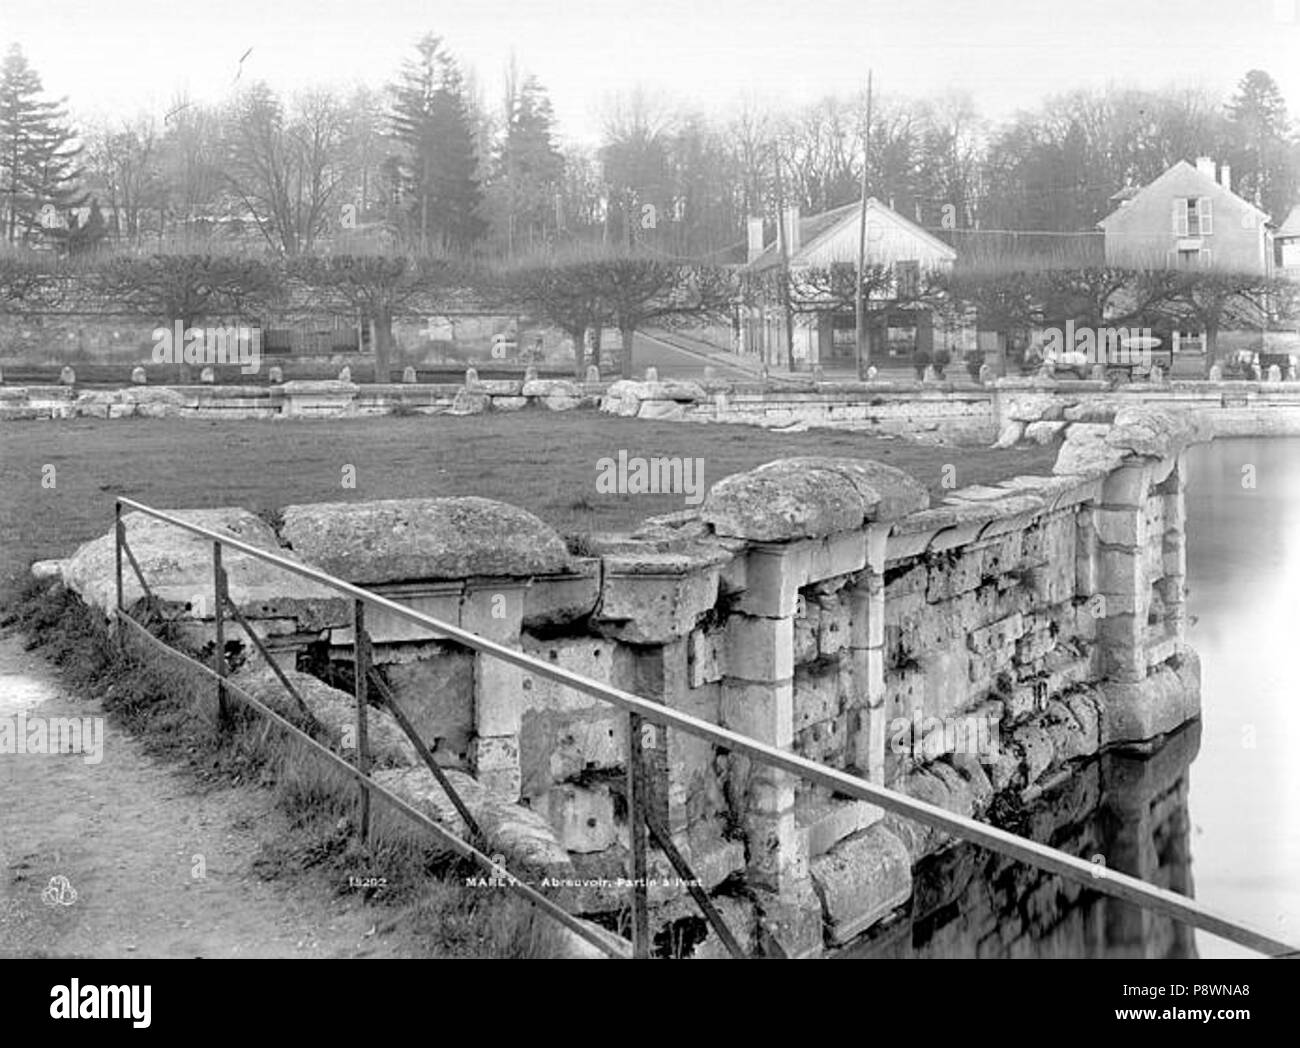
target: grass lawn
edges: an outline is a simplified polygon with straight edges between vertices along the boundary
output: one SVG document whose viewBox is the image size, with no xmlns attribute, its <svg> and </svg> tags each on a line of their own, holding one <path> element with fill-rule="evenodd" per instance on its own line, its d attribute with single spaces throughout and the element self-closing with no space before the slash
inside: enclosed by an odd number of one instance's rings
<svg viewBox="0 0 1300 1048">
<path fill-rule="evenodd" d="M 291 503 L 415 497 L 480 495 L 527 508 L 565 534 L 632 528 L 646 517 L 686 508 L 682 494 L 613 495 L 596 493 L 597 460 L 625 449 L 629 457 L 679 456 L 704 459 L 705 485 L 777 458 L 800 455 L 844 456 L 874 459 L 909 471 L 941 498 L 947 464 L 957 487 L 1050 470 L 1057 447 L 996 451 L 980 448 L 937 447 L 834 430 L 778 435 L 751 426 L 642 422 L 585 411 L 557 414 L 532 410 L 509 415 L 298 420 L 71 420 L 7 423 L 0 427 L 0 591 L 9 592 L 33 560 L 67 556 L 81 543 L 110 531 L 114 496 L 121 494 L 162 509 L 237 505 L 263 513 Z M 342 486 L 346 466 L 355 467 L 355 489 Z"/>
</svg>

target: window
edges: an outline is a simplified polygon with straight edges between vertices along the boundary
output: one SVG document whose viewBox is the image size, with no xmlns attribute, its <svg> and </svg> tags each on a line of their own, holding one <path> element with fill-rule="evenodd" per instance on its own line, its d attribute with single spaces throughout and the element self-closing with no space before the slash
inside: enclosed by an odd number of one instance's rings
<svg viewBox="0 0 1300 1048">
<path fill-rule="evenodd" d="M 1172 212 L 1172 231 L 1175 236 L 1186 237 L 1198 237 L 1212 235 L 1213 229 L 1213 207 L 1211 198 L 1174 198 Z"/>
<path fill-rule="evenodd" d="M 1210 268 L 1212 264 L 1212 251 L 1208 248 L 1193 248 L 1187 249 L 1179 248 L 1170 251 L 1170 262 L 1173 268 L 1182 269 Z"/>
</svg>

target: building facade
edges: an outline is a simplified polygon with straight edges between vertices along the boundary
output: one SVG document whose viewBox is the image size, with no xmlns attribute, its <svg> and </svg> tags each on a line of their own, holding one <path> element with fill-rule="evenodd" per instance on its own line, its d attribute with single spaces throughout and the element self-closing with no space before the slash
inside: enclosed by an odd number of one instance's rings
<svg viewBox="0 0 1300 1048">
<path fill-rule="evenodd" d="M 784 301 L 777 276 L 788 255 L 793 335 L 793 364 L 798 369 L 826 366 L 852 367 L 856 359 L 856 319 L 852 301 L 853 280 L 863 229 L 863 206 L 858 202 L 805 218 L 789 208 L 770 243 L 765 240 L 763 219 L 750 218 L 745 273 L 762 279 L 753 282 L 761 291 L 740 310 L 736 326 L 739 352 L 774 366 L 783 366 L 790 357 Z M 934 312 L 917 298 L 928 273 L 950 270 L 958 255 L 950 246 L 874 198 L 867 199 L 865 211 L 866 262 L 869 267 L 887 267 L 893 278 L 873 286 L 868 296 L 868 342 L 873 362 L 909 364 L 918 352 L 935 347 Z"/>
</svg>

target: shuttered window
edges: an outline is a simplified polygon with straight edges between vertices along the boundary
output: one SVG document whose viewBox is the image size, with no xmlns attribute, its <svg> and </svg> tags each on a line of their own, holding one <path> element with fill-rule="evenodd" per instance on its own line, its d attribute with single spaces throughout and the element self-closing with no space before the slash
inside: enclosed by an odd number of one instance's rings
<svg viewBox="0 0 1300 1048">
<path fill-rule="evenodd" d="M 1184 237 L 1188 235 L 1187 199 L 1177 198 L 1172 201 L 1172 231 L 1174 235 Z"/>
</svg>

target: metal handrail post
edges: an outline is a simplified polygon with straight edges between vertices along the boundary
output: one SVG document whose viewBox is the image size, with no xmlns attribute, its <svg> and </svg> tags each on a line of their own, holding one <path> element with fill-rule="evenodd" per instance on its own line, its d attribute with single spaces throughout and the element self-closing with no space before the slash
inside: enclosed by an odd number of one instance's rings
<svg viewBox="0 0 1300 1048">
<path fill-rule="evenodd" d="M 215 633 L 214 668 L 221 679 L 217 684 L 218 722 L 220 730 L 225 730 L 230 722 L 228 703 L 224 681 L 226 676 L 225 653 L 224 611 L 225 580 L 222 559 L 222 547 L 220 541 L 213 542 L 214 603 Z"/>
<path fill-rule="evenodd" d="M 354 601 L 354 689 L 356 712 L 356 765 L 361 776 L 365 778 L 368 774 L 368 723 L 367 714 L 369 653 L 368 642 L 365 632 L 365 602 L 359 599 Z M 368 843 L 370 826 L 370 791 L 363 782 L 360 799 L 360 839 L 363 844 Z"/>
<path fill-rule="evenodd" d="M 649 958 L 649 931 L 647 877 L 646 830 L 641 811 L 646 802 L 644 770 L 642 760 L 642 718 L 635 711 L 628 714 L 628 747 L 627 794 L 632 866 L 632 934 L 634 959 Z"/>
<path fill-rule="evenodd" d="M 115 551 L 115 601 L 116 615 L 114 621 L 114 631 L 120 642 L 121 633 L 118 617 L 124 613 L 124 598 L 122 552 L 122 544 L 124 536 L 124 525 L 122 519 L 122 508 L 121 503 L 115 501 L 114 545 Z"/>
</svg>

